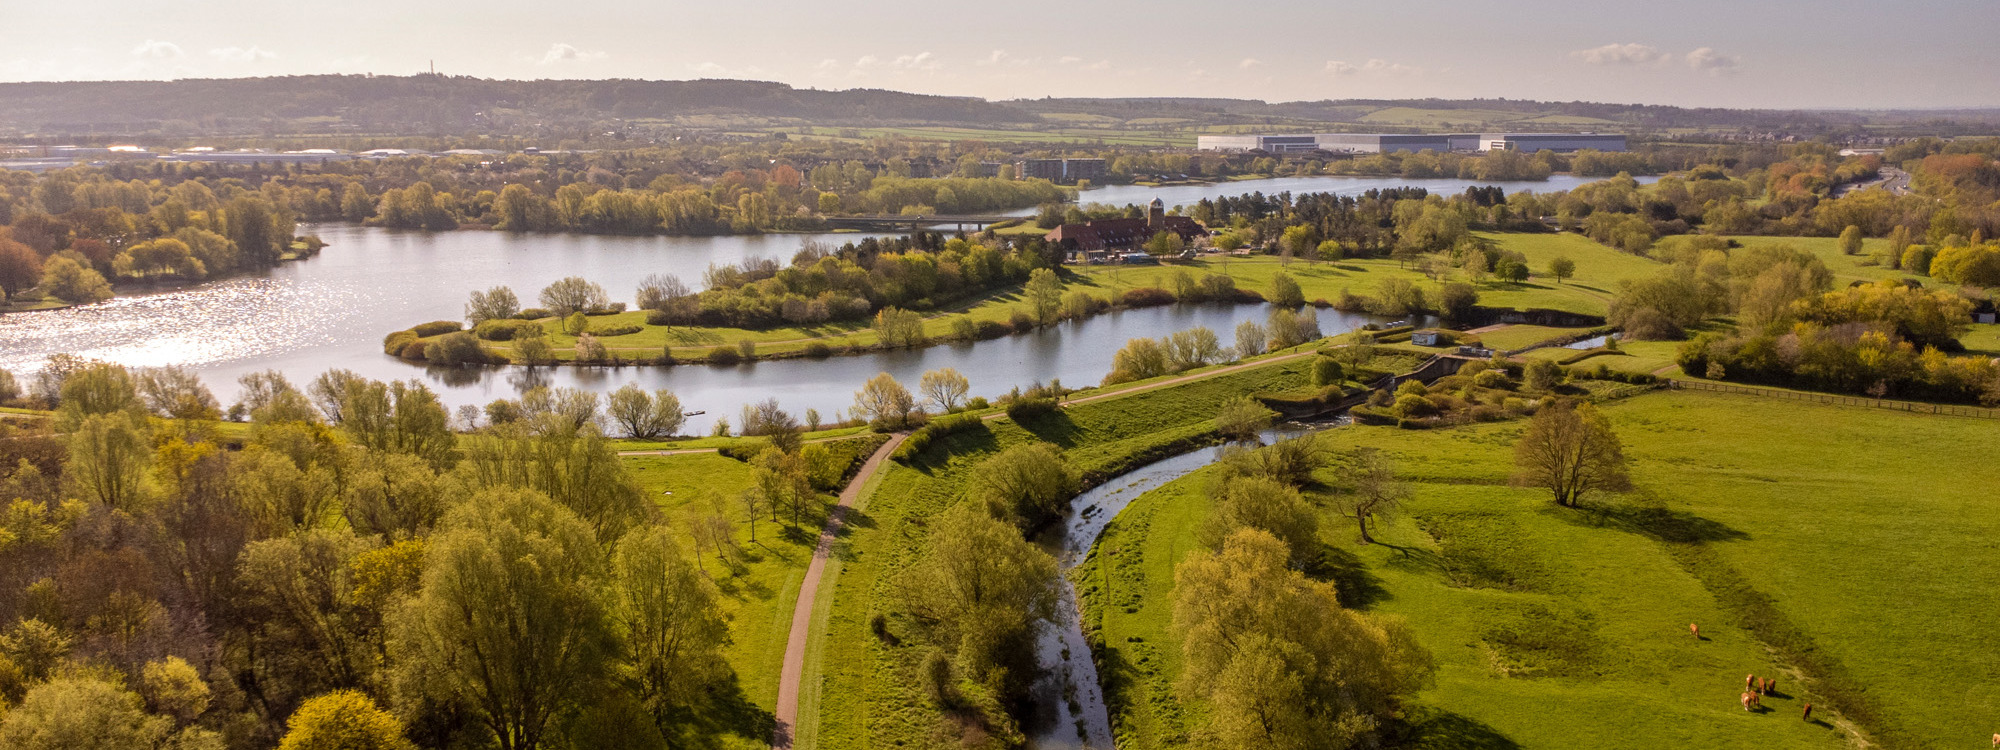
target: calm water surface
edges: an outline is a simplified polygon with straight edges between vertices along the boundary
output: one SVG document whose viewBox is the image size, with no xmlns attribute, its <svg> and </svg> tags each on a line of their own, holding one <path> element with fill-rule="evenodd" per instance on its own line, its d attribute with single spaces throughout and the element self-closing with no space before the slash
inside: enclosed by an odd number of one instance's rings
<svg viewBox="0 0 2000 750">
<path fill-rule="evenodd" d="M 709 412 L 690 426 L 705 431 L 714 417 L 734 415 L 742 404 L 775 397 L 789 410 L 817 409 L 830 420 L 852 403 L 852 393 L 869 377 L 885 370 L 911 386 L 923 371 L 949 365 L 968 375 L 975 394 L 993 395 L 1018 385 L 1058 378 L 1074 386 L 1093 384 L 1109 371 L 1112 353 L 1129 338 L 1158 336 L 1202 324 L 1228 339 L 1238 321 L 1265 319 L 1267 307 L 1247 305 L 1183 306 L 1122 311 L 1036 333 L 984 342 L 816 361 L 790 360 L 721 367 L 442 370 L 414 365 L 381 354 L 379 341 L 388 332 L 428 320 L 460 319 L 469 292 L 507 284 L 530 305 L 538 289 L 563 276 L 581 276 L 602 284 L 615 298 L 629 300 L 639 279 L 653 272 L 673 273 L 696 285 L 707 265 L 767 257 L 787 262 L 804 238 L 853 241 L 855 234 L 693 238 L 510 234 L 478 231 L 427 233 L 338 225 L 308 227 L 331 244 L 318 257 L 263 272 L 170 291 L 127 295 L 99 304 L 65 310 L 0 316 L 0 368 L 32 373 L 49 354 L 64 352 L 135 366 L 186 365 L 196 369 L 226 404 L 236 397 L 238 376 L 275 368 L 301 384 L 327 369 L 346 368 L 375 379 L 422 379 L 453 406 L 513 396 L 526 385 L 545 384 L 607 391 L 629 383 L 675 390 L 689 407 Z M 1529 184 L 1314 176 L 1162 188 L 1115 186 L 1085 192 L 1085 202 L 1140 203 L 1159 197 L 1171 205 L 1255 191 L 1356 193 L 1378 188 L 1417 184 L 1438 193 L 1456 193 L 1473 184 L 1497 184 L 1512 190 L 1560 191 L 1585 181 L 1564 177 Z M 1329 334 L 1355 327 L 1369 318 L 1320 311 L 1320 326 Z"/>
</svg>

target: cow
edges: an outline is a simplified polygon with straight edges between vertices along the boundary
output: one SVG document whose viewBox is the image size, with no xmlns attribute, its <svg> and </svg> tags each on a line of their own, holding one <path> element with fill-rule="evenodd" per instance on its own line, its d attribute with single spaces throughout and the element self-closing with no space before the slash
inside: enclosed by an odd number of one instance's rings
<svg viewBox="0 0 2000 750">
<path fill-rule="evenodd" d="M 1758 685 L 1754 674 L 1746 674 L 1745 685 L 1746 691 L 1753 691 Z"/>
<path fill-rule="evenodd" d="M 1803 707 L 1802 720 L 1811 721 L 1812 704 L 1808 702 Z"/>
<path fill-rule="evenodd" d="M 1698 624 L 1690 623 L 1690 631 L 1692 635 L 1698 639 L 1700 638 Z"/>
<path fill-rule="evenodd" d="M 1744 691 L 1740 696 L 1740 702 L 1743 708 L 1747 712 L 1752 711 L 1754 694 L 1748 691 Z"/>
<path fill-rule="evenodd" d="M 1776 678 L 1767 678 L 1763 680 L 1763 687 L 1762 692 L 1765 694 L 1773 694 L 1776 689 Z"/>
</svg>

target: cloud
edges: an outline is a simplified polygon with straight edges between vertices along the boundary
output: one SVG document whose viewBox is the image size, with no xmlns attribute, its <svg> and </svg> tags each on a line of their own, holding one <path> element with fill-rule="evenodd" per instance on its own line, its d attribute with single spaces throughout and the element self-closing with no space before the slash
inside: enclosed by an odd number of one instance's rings
<svg viewBox="0 0 2000 750">
<path fill-rule="evenodd" d="M 1253 58 L 1246 58 L 1238 63 L 1237 68 L 1244 70 L 1249 70 L 1264 65 L 1263 61 Z"/>
<path fill-rule="evenodd" d="M 1411 66 L 1400 63 L 1393 63 L 1379 58 L 1375 58 L 1367 61 L 1363 66 L 1363 70 L 1374 73 L 1399 75 L 1404 74 L 1419 74 L 1423 72 L 1421 67 Z"/>
<path fill-rule="evenodd" d="M 164 60 L 181 58 L 184 54 L 182 48 L 175 44 L 168 42 L 149 39 L 133 49 L 130 53 L 135 57 L 152 60 Z"/>
<path fill-rule="evenodd" d="M 1670 58 L 1669 54 L 1649 45 L 1635 43 L 1615 44 L 1571 52 L 1570 56 L 1592 65 L 1642 65 L 1662 62 Z"/>
<path fill-rule="evenodd" d="M 890 62 L 890 67 L 907 70 L 935 70 L 942 67 L 942 62 L 935 57 L 932 52 L 927 51 L 912 55 L 902 55 Z"/>
<path fill-rule="evenodd" d="M 599 60 L 609 57 L 607 53 L 600 51 L 586 51 L 566 43 L 557 42 L 552 44 L 539 60 L 538 64 L 549 65 L 567 62 L 585 62 Z"/>
<path fill-rule="evenodd" d="M 1734 73 L 1740 61 L 1738 57 L 1721 53 L 1709 47 L 1702 47 L 1688 52 L 1685 58 L 1689 67 L 1695 70 L 1707 72 L 1711 75 L 1724 75 Z"/>
<path fill-rule="evenodd" d="M 273 52 L 253 46 L 247 48 L 232 46 L 231 47 L 210 49 L 207 53 L 216 59 L 227 62 L 256 62 L 274 59 L 278 56 Z"/>
<path fill-rule="evenodd" d="M 1326 72 L 1336 76 L 1346 76 L 1355 74 L 1360 70 L 1355 66 L 1345 61 L 1328 61 L 1325 65 Z"/>
</svg>

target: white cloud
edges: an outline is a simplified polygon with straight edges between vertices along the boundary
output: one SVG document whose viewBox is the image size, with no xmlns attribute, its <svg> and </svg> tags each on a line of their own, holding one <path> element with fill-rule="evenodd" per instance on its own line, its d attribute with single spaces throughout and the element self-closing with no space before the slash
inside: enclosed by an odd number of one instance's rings
<svg viewBox="0 0 2000 750">
<path fill-rule="evenodd" d="M 135 57 L 152 60 L 164 60 L 181 58 L 184 54 L 182 48 L 174 43 L 149 39 L 135 48 L 130 52 Z"/>
<path fill-rule="evenodd" d="M 935 57 L 932 52 L 927 51 L 912 55 L 901 55 L 890 63 L 891 67 L 907 70 L 936 70 L 942 67 L 942 62 Z"/>
<path fill-rule="evenodd" d="M 1422 74 L 1422 68 L 1388 61 L 1378 58 L 1374 58 L 1367 61 L 1363 66 L 1363 70 L 1373 73 L 1394 75 L 1413 74 Z"/>
<path fill-rule="evenodd" d="M 1325 71 L 1336 76 L 1344 76 L 1356 74 L 1359 69 L 1355 66 L 1344 61 L 1336 61 L 1328 61 L 1325 66 Z"/>
<path fill-rule="evenodd" d="M 1705 71 L 1712 75 L 1723 75 L 1733 73 L 1740 61 L 1738 57 L 1721 53 L 1709 47 L 1702 47 L 1688 52 L 1685 58 L 1690 68 L 1699 71 Z"/>
<path fill-rule="evenodd" d="M 208 50 L 209 55 L 225 62 L 256 62 L 274 59 L 278 56 L 273 52 L 253 46 L 247 48 L 232 46 L 224 48 L 217 48 Z"/>
<path fill-rule="evenodd" d="M 569 44 L 557 42 L 552 44 L 539 60 L 540 65 L 549 65 L 567 62 L 585 62 L 605 59 L 609 55 L 601 51 L 586 51 Z"/>
<path fill-rule="evenodd" d="M 1249 70 L 1264 65 L 1263 61 L 1253 58 L 1245 58 L 1238 63 L 1237 68 L 1244 70 Z"/>
<path fill-rule="evenodd" d="M 1658 63 L 1669 59 L 1670 55 L 1652 46 L 1638 43 L 1613 44 L 1594 48 L 1570 52 L 1570 56 L 1592 65 L 1641 65 Z"/>
</svg>

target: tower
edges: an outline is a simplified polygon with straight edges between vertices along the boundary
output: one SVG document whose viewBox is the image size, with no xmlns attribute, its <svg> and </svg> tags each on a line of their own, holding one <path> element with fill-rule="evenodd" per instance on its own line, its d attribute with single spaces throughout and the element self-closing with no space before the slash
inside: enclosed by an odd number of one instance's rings
<svg viewBox="0 0 2000 750">
<path fill-rule="evenodd" d="M 1149 231 L 1156 233 L 1165 229 L 1165 209 L 1162 200 L 1156 197 L 1150 204 L 1147 216 L 1147 227 Z"/>
</svg>

